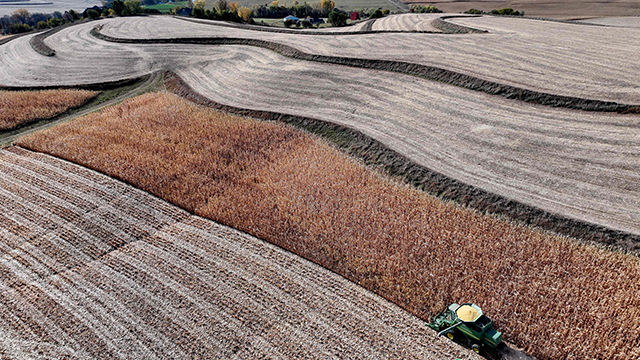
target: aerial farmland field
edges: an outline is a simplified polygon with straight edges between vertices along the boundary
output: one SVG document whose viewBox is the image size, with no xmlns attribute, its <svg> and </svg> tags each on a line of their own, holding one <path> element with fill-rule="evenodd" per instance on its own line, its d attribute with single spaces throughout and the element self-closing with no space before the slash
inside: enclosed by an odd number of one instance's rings
<svg viewBox="0 0 640 360">
<path fill-rule="evenodd" d="M 0 151 L 0 353 L 10 358 L 337 358 L 476 359 L 472 345 L 458 330 L 453 343 L 427 326 L 430 319 L 449 304 L 475 302 L 493 321 L 505 342 L 495 350 L 486 345 L 475 349 L 488 359 L 637 359 L 640 355 L 640 128 L 640 31 L 630 19 L 560 22 L 529 18 L 415 13 L 389 16 L 343 28 L 286 29 L 164 15 L 108 18 L 81 22 L 50 33 L 12 38 L 0 46 L 0 120 L 7 122 L 0 139 L 12 145 Z"/>
</svg>

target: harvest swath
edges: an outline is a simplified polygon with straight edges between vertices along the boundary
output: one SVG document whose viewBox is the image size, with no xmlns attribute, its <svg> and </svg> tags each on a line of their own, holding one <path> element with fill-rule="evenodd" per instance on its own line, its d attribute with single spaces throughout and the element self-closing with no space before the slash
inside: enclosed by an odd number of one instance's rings
<svg viewBox="0 0 640 360">
<path fill-rule="evenodd" d="M 596 354 L 601 358 L 632 359 L 640 357 L 640 282 L 640 265 L 636 258 L 609 252 L 505 222 L 434 198 L 388 180 L 346 157 L 326 143 L 287 126 L 235 117 L 202 108 L 169 94 L 150 94 L 126 102 L 121 105 L 21 139 L 18 145 L 45 152 L 94 168 L 159 196 L 190 211 L 245 231 L 290 250 L 343 275 L 383 296 L 419 316 L 427 318 L 451 302 L 461 302 L 470 299 L 491 313 L 506 337 L 542 359 L 588 358 Z M 607 329 L 607 338 L 592 329 Z M 625 321 L 620 321 L 617 314 L 625 313 Z"/>
<path fill-rule="evenodd" d="M 0 150 L 0 351 L 3 358 L 90 359 L 122 358 L 148 359 L 309 358 L 313 357 L 363 359 L 377 358 L 400 359 L 480 359 L 454 344 L 439 339 L 419 320 L 390 303 L 335 274 L 272 245 L 232 229 L 192 215 L 149 194 L 90 170 L 52 157 L 15 148 Z"/>
<path fill-rule="evenodd" d="M 80 106 L 96 95 L 97 93 L 92 91 L 78 90 L 45 90 L 43 91 L 0 91 L 0 126 L 0 130 L 5 130 L 13 128 L 22 124 L 38 120 L 51 118 L 73 108 Z"/>
</svg>

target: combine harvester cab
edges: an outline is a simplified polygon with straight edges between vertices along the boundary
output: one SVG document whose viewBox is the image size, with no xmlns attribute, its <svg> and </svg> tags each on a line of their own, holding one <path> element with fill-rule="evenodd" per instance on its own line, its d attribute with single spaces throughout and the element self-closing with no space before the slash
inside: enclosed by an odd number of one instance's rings
<svg viewBox="0 0 640 360">
<path fill-rule="evenodd" d="M 428 325 L 435 330 L 439 332 L 438 336 L 446 335 L 449 339 L 454 339 L 457 334 L 462 334 L 466 340 L 470 343 L 472 349 L 478 354 L 482 346 L 486 345 L 491 348 L 495 348 L 502 342 L 502 334 L 494 329 L 492 320 L 482 313 L 481 308 L 474 304 L 470 303 L 466 303 L 461 305 L 453 304 L 432 319 Z"/>
</svg>

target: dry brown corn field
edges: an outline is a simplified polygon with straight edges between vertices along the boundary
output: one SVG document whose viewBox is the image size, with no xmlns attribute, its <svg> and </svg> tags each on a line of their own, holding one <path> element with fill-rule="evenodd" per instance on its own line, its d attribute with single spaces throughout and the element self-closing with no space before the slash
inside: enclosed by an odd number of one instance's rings
<svg viewBox="0 0 640 360">
<path fill-rule="evenodd" d="M 95 96 L 98 92 L 82 90 L 45 90 L 41 91 L 0 91 L 0 126 L 0 130 L 7 130 L 32 121 L 51 118 L 68 110 L 82 105 Z"/>
<path fill-rule="evenodd" d="M 106 110 L 21 139 L 17 145 L 57 156 L 113 176 L 192 212 L 241 230 L 278 245 L 330 269 L 379 294 L 424 319 L 451 302 L 473 301 L 491 313 L 507 338 L 541 359 L 636 359 L 640 354 L 640 267 L 637 258 L 602 250 L 505 222 L 437 199 L 394 182 L 353 161 L 323 141 L 284 125 L 235 117 L 197 106 L 173 95 L 161 93 L 145 95 Z M 605 335 L 593 329 L 607 329 Z"/>
</svg>

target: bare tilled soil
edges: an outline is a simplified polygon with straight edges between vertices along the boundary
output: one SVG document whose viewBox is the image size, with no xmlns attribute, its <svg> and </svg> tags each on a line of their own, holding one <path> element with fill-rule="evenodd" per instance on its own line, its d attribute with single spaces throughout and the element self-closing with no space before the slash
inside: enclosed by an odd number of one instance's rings
<svg viewBox="0 0 640 360">
<path fill-rule="evenodd" d="M 609 26 L 616 27 L 640 28 L 640 16 L 628 16 L 624 17 L 610 17 L 592 18 L 580 20 L 577 20 L 577 22 L 588 24 L 593 24 Z"/>
<path fill-rule="evenodd" d="M 339 358 L 476 359 L 475 355 L 448 341 L 436 339 L 434 333 L 421 321 L 371 293 L 322 268 L 255 238 L 190 214 L 139 190 L 87 169 L 44 155 L 17 148 L 0 150 L 0 251 L 2 255 L 0 266 L 0 352 L 8 358 L 139 359 L 197 358 L 204 359 L 237 358 Z"/>
<path fill-rule="evenodd" d="M 182 25 L 185 21 L 164 17 L 160 19 L 151 17 L 137 22 L 117 19 L 106 23 L 102 32 L 106 35 L 124 38 L 167 38 L 201 36 L 222 36 L 269 40 L 293 46 L 302 51 L 313 54 L 401 61 L 434 66 L 513 86 L 548 93 L 640 105 L 640 90 L 636 84 L 640 82 L 640 64 L 635 60 L 640 52 L 640 30 L 571 24 L 527 19 L 485 16 L 478 18 L 474 17 L 446 19 L 450 23 L 465 25 L 469 27 L 490 30 L 485 34 L 435 34 L 403 33 L 332 36 L 298 36 L 216 26 L 210 26 L 197 30 L 190 25 Z M 407 15 L 398 16 L 396 22 L 405 17 L 422 16 L 429 19 L 433 14 Z"/>
<path fill-rule="evenodd" d="M 403 14 L 401 15 L 393 15 L 378 19 L 372 24 L 372 30 L 402 30 L 419 31 L 440 32 L 441 30 L 431 25 L 432 21 L 441 16 L 441 14 Z"/>
<path fill-rule="evenodd" d="M 640 91 L 636 85 L 640 79 L 640 66 L 636 60 L 640 47 L 640 30 L 559 23 L 527 19 L 487 17 L 476 19 L 448 19 L 448 23 L 465 24 L 488 28 L 491 32 L 487 34 L 436 34 L 402 33 L 326 36 L 284 34 L 194 23 L 169 17 L 121 18 L 101 21 L 104 25 L 103 34 L 125 38 L 160 38 L 221 36 L 269 40 L 289 45 L 311 54 L 403 61 L 439 67 L 513 86 L 554 94 L 635 104 L 640 104 Z M 58 54 L 59 59 L 65 63 L 74 62 L 80 69 L 93 63 L 98 71 L 117 76 L 123 72 L 144 72 L 146 67 L 141 63 L 129 63 L 117 72 L 111 67 L 136 54 L 129 53 L 130 47 L 99 42 L 86 38 L 94 22 L 66 29 L 44 41 L 57 51 L 67 48 L 67 54 Z M 35 77 L 43 65 L 52 68 L 54 64 L 66 66 L 59 62 L 41 59 L 32 49 L 24 49 L 28 44 L 18 39 L 0 48 L 1 60 L 0 78 L 4 85 L 17 85 Z M 160 65 L 161 60 L 155 58 L 142 63 Z M 79 80 L 89 80 L 81 71 L 75 78 Z M 40 76 L 41 81 L 47 81 L 50 76 Z M 113 54 L 114 47 L 120 50 L 119 54 Z M 73 52 L 74 58 L 67 57 Z"/>
</svg>

